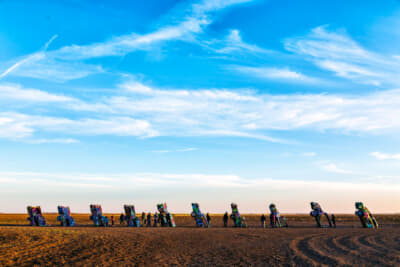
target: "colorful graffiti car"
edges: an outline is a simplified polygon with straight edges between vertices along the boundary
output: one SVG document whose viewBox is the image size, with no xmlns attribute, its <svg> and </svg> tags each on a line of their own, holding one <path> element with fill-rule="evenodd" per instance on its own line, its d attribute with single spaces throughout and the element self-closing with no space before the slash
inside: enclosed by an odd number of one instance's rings
<svg viewBox="0 0 400 267">
<path fill-rule="evenodd" d="M 318 227 L 322 227 L 321 221 L 321 217 L 324 216 L 325 216 L 328 222 L 330 228 L 331 226 L 332 228 L 332 223 L 329 214 L 323 211 L 319 203 L 315 202 L 312 202 L 310 203 L 312 211 L 310 212 L 310 216 L 314 217 L 316 221 Z"/>
<path fill-rule="evenodd" d="M 272 203 L 272 204 L 269 205 L 270 213 L 270 223 L 272 228 L 277 228 L 288 227 L 288 225 L 287 221 L 285 217 L 280 215 L 279 211 L 277 210 L 276 205 Z"/>
<path fill-rule="evenodd" d="M 231 203 L 231 206 L 232 212 L 230 216 L 232 220 L 234 223 L 234 227 L 247 227 L 247 223 L 245 217 L 241 216 L 238 209 L 238 205 L 234 203 Z"/>
<path fill-rule="evenodd" d="M 364 228 L 378 228 L 379 226 L 375 218 L 368 209 L 362 202 L 356 202 L 355 204 L 356 210 L 355 214 L 359 217 L 361 223 Z"/>
<path fill-rule="evenodd" d="M 172 214 L 168 212 L 167 205 L 166 203 L 160 203 L 162 204 L 157 204 L 157 208 L 159 212 L 159 214 L 158 218 L 159 222 L 162 227 L 176 227 L 175 221 L 174 220 Z"/>
<path fill-rule="evenodd" d="M 126 221 L 127 225 L 127 226 L 136 227 L 140 227 L 140 221 L 139 217 L 136 216 L 135 208 L 134 205 L 124 205 L 124 212 L 125 210 L 124 220 Z"/>
<path fill-rule="evenodd" d="M 191 215 L 194 219 L 197 227 L 209 227 L 209 223 L 205 215 L 206 214 L 201 213 L 198 203 L 192 203 L 192 211 Z"/>
<path fill-rule="evenodd" d="M 27 219 L 30 223 L 31 226 L 46 226 L 46 221 L 42 213 L 40 206 L 28 206 L 27 209 L 29 217 Z"/>
<path fill-rule="evenodd" d="M 57 218 L 58 222 L 59 220 L 61 224 L 61 226 L 75 226 L 75 222 L 73 217 L 72 217 L 70 212 L 70 208 L 65 206 L 59 206 L 57 207 L 59 216 Z"/>
<path fill-rule="evenodd" d="M 90 204 L 90 209 L 91 213 L 90 220 L 92 220 L 95 226 L 108 226 L 108 219 L 107 217 L 102 215 L 102 210 L 101 205 Z"/>
</svg>

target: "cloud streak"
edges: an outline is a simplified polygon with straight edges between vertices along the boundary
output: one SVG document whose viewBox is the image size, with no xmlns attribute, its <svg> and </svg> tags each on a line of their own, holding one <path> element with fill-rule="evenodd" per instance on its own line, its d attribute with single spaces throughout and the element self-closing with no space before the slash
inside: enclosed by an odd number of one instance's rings
<svg viewBox="0 0 400 267">
<path fill-rule="evenodd" d="M 317 83 L 321 84 L 322 83 L 319 79 L 307 76 L 299 72 L 293 71 L 288 68 L 264 67 L 237 66 L 231 66 L 230 68 L 240 73 L 259 78 L 260 79 L 273 80 L 285 82 L 307 83 L 309 84 L 313 83 Z"/>
<path fill-rule="evenodd" d="M 0 79 L 10 74 L 18 76 L 49 80 L 55 82 L 64 82 L 70 80 L 82 78 L 93 74 L 105 72 L 101 66 L 85 63 L 85 60 L 96 58 L 114 56 L 123 56 L 130 53 L 141 50 L 147 51 L 152 49 L 157 45 L 170 41 L 177 41 L 194 42 L 194 35 L 199 34 L 209 25 L 213 22 L 212 16 L 214 12 L 236 5 L 253 1 L 251 0 L 204 0 L 200 2 L 192 5 L 186 10 L 186 14 L 178 23 L 162 26 L 157 30 L 144 34 L 132 33 L 120 36 L 114 37 L 106 41 L 84 45 L 68 45 L 56 50 L 45 52 L 48 47 L 57 36 L 56 34 L 45 44 L 44 49 L 36 53 L 30 55 L 15 63 L 0 75 Z"/>
<path fill-rule="evenodd" d="M 10 100 L 38 103 L 45 102 L 43 103 L 58 102 L 67 102 L 78 101 L 75 99 L 70 97 L 59 95 L 49 93 L 45 91 L 34 89 L 24 88 L 17 84 L 0 84 L 0 101 L 3 100 L 12 101 Z"/>
<path fill-rule="evenodd" d="M 377 189 L 387 191 L 395 191 L 399 189 L 400 184 L 393 184 L 362 182 L 347 182 L 325 181 L 305 180 L 283 179 L 261 178 L 248 179 L 232 174 L 213 174 L 191 173 L 178 174 L 176 173 L 134 173 L 112 174 L 96 174 L 74 173 L 69 174 L 49 173 L 25 172 L 1 172 L 0 178 L 9 183 L 33 183 L 41 179 L 43 182 L 58 181 L 60 186 L 64 186 L 64 184 L 69 183 L 76 185 L 81 183 L 85 185 L 96 184 L 100 187 L 111 187 L 118 188 L 133 186 L 143 188 L 156 186 L 161 187 L 170 186 L 175 187 L 177 186 L 186 188 L 189 186 L 195 188 L 199 186 L 204 187 L 245 188 L 251 189 L 259 186 L 264 187 L 272 186 L 277 189 L 295 189 L 300 190 L 304 188 L 338 189 L 363 188 L 369 191 Z M 51 187 L 57 184 L 46 184 Z"/>
<path fill-rule="evenodd" d="M 212 51 L 219 54 L 232 54 L 230 55 L 245 54 L 247 55 L 252 54 L 259 54 L 261 55 L 270 53 L 272 51 L 265 49 L 253 44 L 250 44 L 244 41 L 239 30 L 233 29 L 229 31 L 229 34 L 222 40 L 215 39 L 210 41 L 203 41 L 201 44 Z"/>
<path fill-rule="evenodd" d="M 326 163 L 324 163 L 320 165 L 322 169 L 328 172 L 336 173 L 341 174 L 356 174 L 353 171 L 347 170 L 340 168 L 335 164 L 330 162 Z"/>
<path fill-rule="evenodd" d="M 190 7 L 187 15 L 178 24 L 164 26 L 153 32 L 141 35 L 134 33 L 116 37 L 104 42 L 87 45 L 75 45 L 63 47 L 59 50 L 54 52 L 55 57 L 67 60 L 74 59 L 84 59 L 108 56 L 119 56 L 139 50 L 146 50 L 150 48 L 154 45 L 163 42 L 175 40 L 190 41 L 193 34 L 201 33 L 204 28 L 212 23 L 211 13 L 232 6 L 253 1 L 251 0 L 204 0 L 199 3 L 195 4 Z"/>
<path fill-rule="evenodd" d="M 339 133 L 391 134 L 400 131 L 400 123 L 397 119 L 400 115 L 400 90 L 393 90 L 371 93 L 359 96 L 328 94 L 295 94 L 269 95 L 246 89 L 237 90 L 231 89 L 201 89 L 191 90 L 158 88 L 132 80 L 122 83 L 116 90 L 116 94 L 88 101 L 52 94 L 36 89 L 27 89 L 14 85 L 0 85 L 0 99 L 18 101 L 22 103 L 43 103 L 43 109 L 49 104 L 48 109 L 52 112 L 51 103 L 64 103 L 57 108 L 64 109 L 74 116 L 31 115 L 16 111 L 0 113 L 0 136 L 4 138 L 22 138 L 32 136 L 35 132 L 60 133 L 78 135 L 106 135 L 148 137 L 163 136 L 225 136 L 251 138 L 280 143 L 296 143 L 295 140 L 286 140 L 267 134 L 272 132 L 301 130 L 314 131 L 332 131 Z"/>
<path fill-rule="evenodd" d="M 377 152 L 373 152 L 369 154 L 379 160 L 400 160 L 400 154 L 392 154 Z"/>
<path fill-rule="evenodd" d="M 73 135 L 103 135 L 126 136 L 133 136 L 145 138 L 157 136 L 158 132 L 153 129 L 149 122 L 143 120 L 139 120 L 128 117 L 111 117 L 99 119 L 93 118 L 84 118 L 76 120 L 64 118 L 45 116 L 36 116 L 19 113 L 0 113 L 0 137 L 14 140 L 22 138 L 32 137 L 34 133 L 39 131 L 47 133 L 55 133 Z M 42 139 L 42 141 L 51 141 L 51 139 Z M 75 139 L 66 139 L 70 141 Z"/>
<path fill-rule="evenodd" d="M 159 153 L 164 153 L 179 152 L 189 152 L 199 150 L 196 148 L 192 148 L 193 147 L 189 148 L 178 149 L 172 150 L 155 150 L 150 152 Z"/>
<path fill-rule="evenodd" d="M 39 60 L 44 58 L 45 56 L 45 52 L 49 46 L 58 36 L 59 35 L 54 35 L 44 46 L 41 50 L 37 52 L 30 55 L 29 55 L 13 64 L 12 66 L 7 69 L 1 74 L 0 75 L 0 79 L 4 78 L 5 77 L 9 74 L 14 71 L 18 68 L 30 62 L 39 61 Z"/>
<path fill-rule="evenodd" d="M 337 76 L 346 79 L 359 83 L 377 86 L 387 85 L 396 86 L 400 85 L 399 79 L 400 71 L 400 61 L 396 59 L 391 55 L 382 55 L 367 50 L 361 46 L 344 32 L 337 32 L 329 31 L 326 26 L 321 26 L 313 29 L 309 34 L 299 37 L 286 39 L 284 43 L 286 49 L 297 54 L 305 56 L 309 60 L 315 63 L 319 68 L 332 72 Z"/>
</svg>

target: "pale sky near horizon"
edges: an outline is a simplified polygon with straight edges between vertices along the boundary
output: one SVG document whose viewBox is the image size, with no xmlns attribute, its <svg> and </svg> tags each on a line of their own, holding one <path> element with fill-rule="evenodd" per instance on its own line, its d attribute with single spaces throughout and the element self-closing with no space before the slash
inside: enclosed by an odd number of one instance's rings
<svg viewBox="0 0 400 267">
<path fill-rule="evenodd" d="M 137 210 L 155 211 L 157 202 L 167 202 L 171 212 L 191 212 L 190 202 L 199 202 L 202 211 L 217 212 L 229 211 L 231 202 L 237 203 L 241 212 L 267 213 L 269 203 L 274 202 L 282 213 L 304 213 L 310 211 L 310 201 L 318 201 L 327 212 L 353 213 L 355 201 L 363 201 L 373 213 L 400 213 L 400 2 L 395 0 L 381 1 L 333 1 L 213 0 L 183 1 L 171 0 L 127 1 L 20 1 L 2 0 L 0 4 L 0 212 L 25 212 L 27 205 L 41 205 L 45 211 L 55 212 L 57 204 L 70 205 L 72 212 L 88 212 L 90 203 L 101 203 L 105 212 L 122 212 L 123 204 L 135 204 Z"/>
</svg>

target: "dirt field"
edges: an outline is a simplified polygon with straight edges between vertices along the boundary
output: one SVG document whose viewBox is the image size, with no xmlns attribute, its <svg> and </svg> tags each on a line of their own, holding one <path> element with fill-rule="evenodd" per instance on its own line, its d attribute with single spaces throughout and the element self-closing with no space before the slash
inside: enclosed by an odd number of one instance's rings
<svg viewBox="0 0 400 267">
<path fill-rule="evenodd" d="M 178 228 L 133 228 L 121 227 L 97 228 L 89 226 L 88 214 L 80 214 L 74 216 L 80 226 L 72 228 L 64 228 L 56 226 L 39 228 L 26 226 L 26 215 L 0 214 L 0 262 L 0 266 L 23 265 L 99 265 L 103 266 L 140 265 L 188 265 L 192 266 L 213 265 L 281 265 L 296 266 L 325 265 L 400 266 L 400 215 L 385 215 L 377 216 L 382 225 L 382 229 L 361 229 L 358 222 L 354 216 L 338 215 L 338 229 L 316 229 L 312 220 L 306 215 L 293 215 L 288 217 L 291 228 L 285 229 L 263 229 L 259 227 L 257 215 L 247 215 L 250 226 L 248 229 L 222 228 L 220 215 L 212 215 L 214 227 L 209 229 L 197 229 L 193 227 L 194 223 L 189 216 L 175 215 Z M 54 214 L 45 214 L 49 224 L 57 225 Z"/>
</svg>

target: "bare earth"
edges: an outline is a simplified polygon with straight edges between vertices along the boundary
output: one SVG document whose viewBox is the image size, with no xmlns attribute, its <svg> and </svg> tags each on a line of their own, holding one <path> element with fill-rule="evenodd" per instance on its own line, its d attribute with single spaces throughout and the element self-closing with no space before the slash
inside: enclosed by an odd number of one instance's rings
<svg viewBox="0 0 400 267">
<path fill-rule="evenodd" d="M 67 228 L 55 226 L 41 228 L 25 226 L 26 215 L 0 214 L 0 262 L 0 266 L 31 265 L 89 265 L 113 266 L 136 265 L 188 265 L 192 266 L 217 265 L 262 266 L 260 265 L 317 266 L 323 265 L 400 266 L 400 215 L 385 215 L 377 216 L 382 225 L 382 229 L 359 229 L 359 222 L 349 215 L 338 215 L 338 229 L 314 229 L 314 223 L 308 216 L 296 215 L 288 217 L 291 228 L 285 229 L 263 229 L 259 227 L 258 216 L 247 215 L 250 229 L 221 228 L 221 216 L 217 215 L 212 216 L 215 227 L 208 229 L 198 229 L 193 227 L 194 223 L 189 216 L 175 216 L 179 228 L 137 228 L 119 227 L 99 228 L 91 227 L 87 214 L 75 215 L 79 227 Z M 45 215 L 50 224 L 57 225 L 54 214 Z"/>
</svg>

